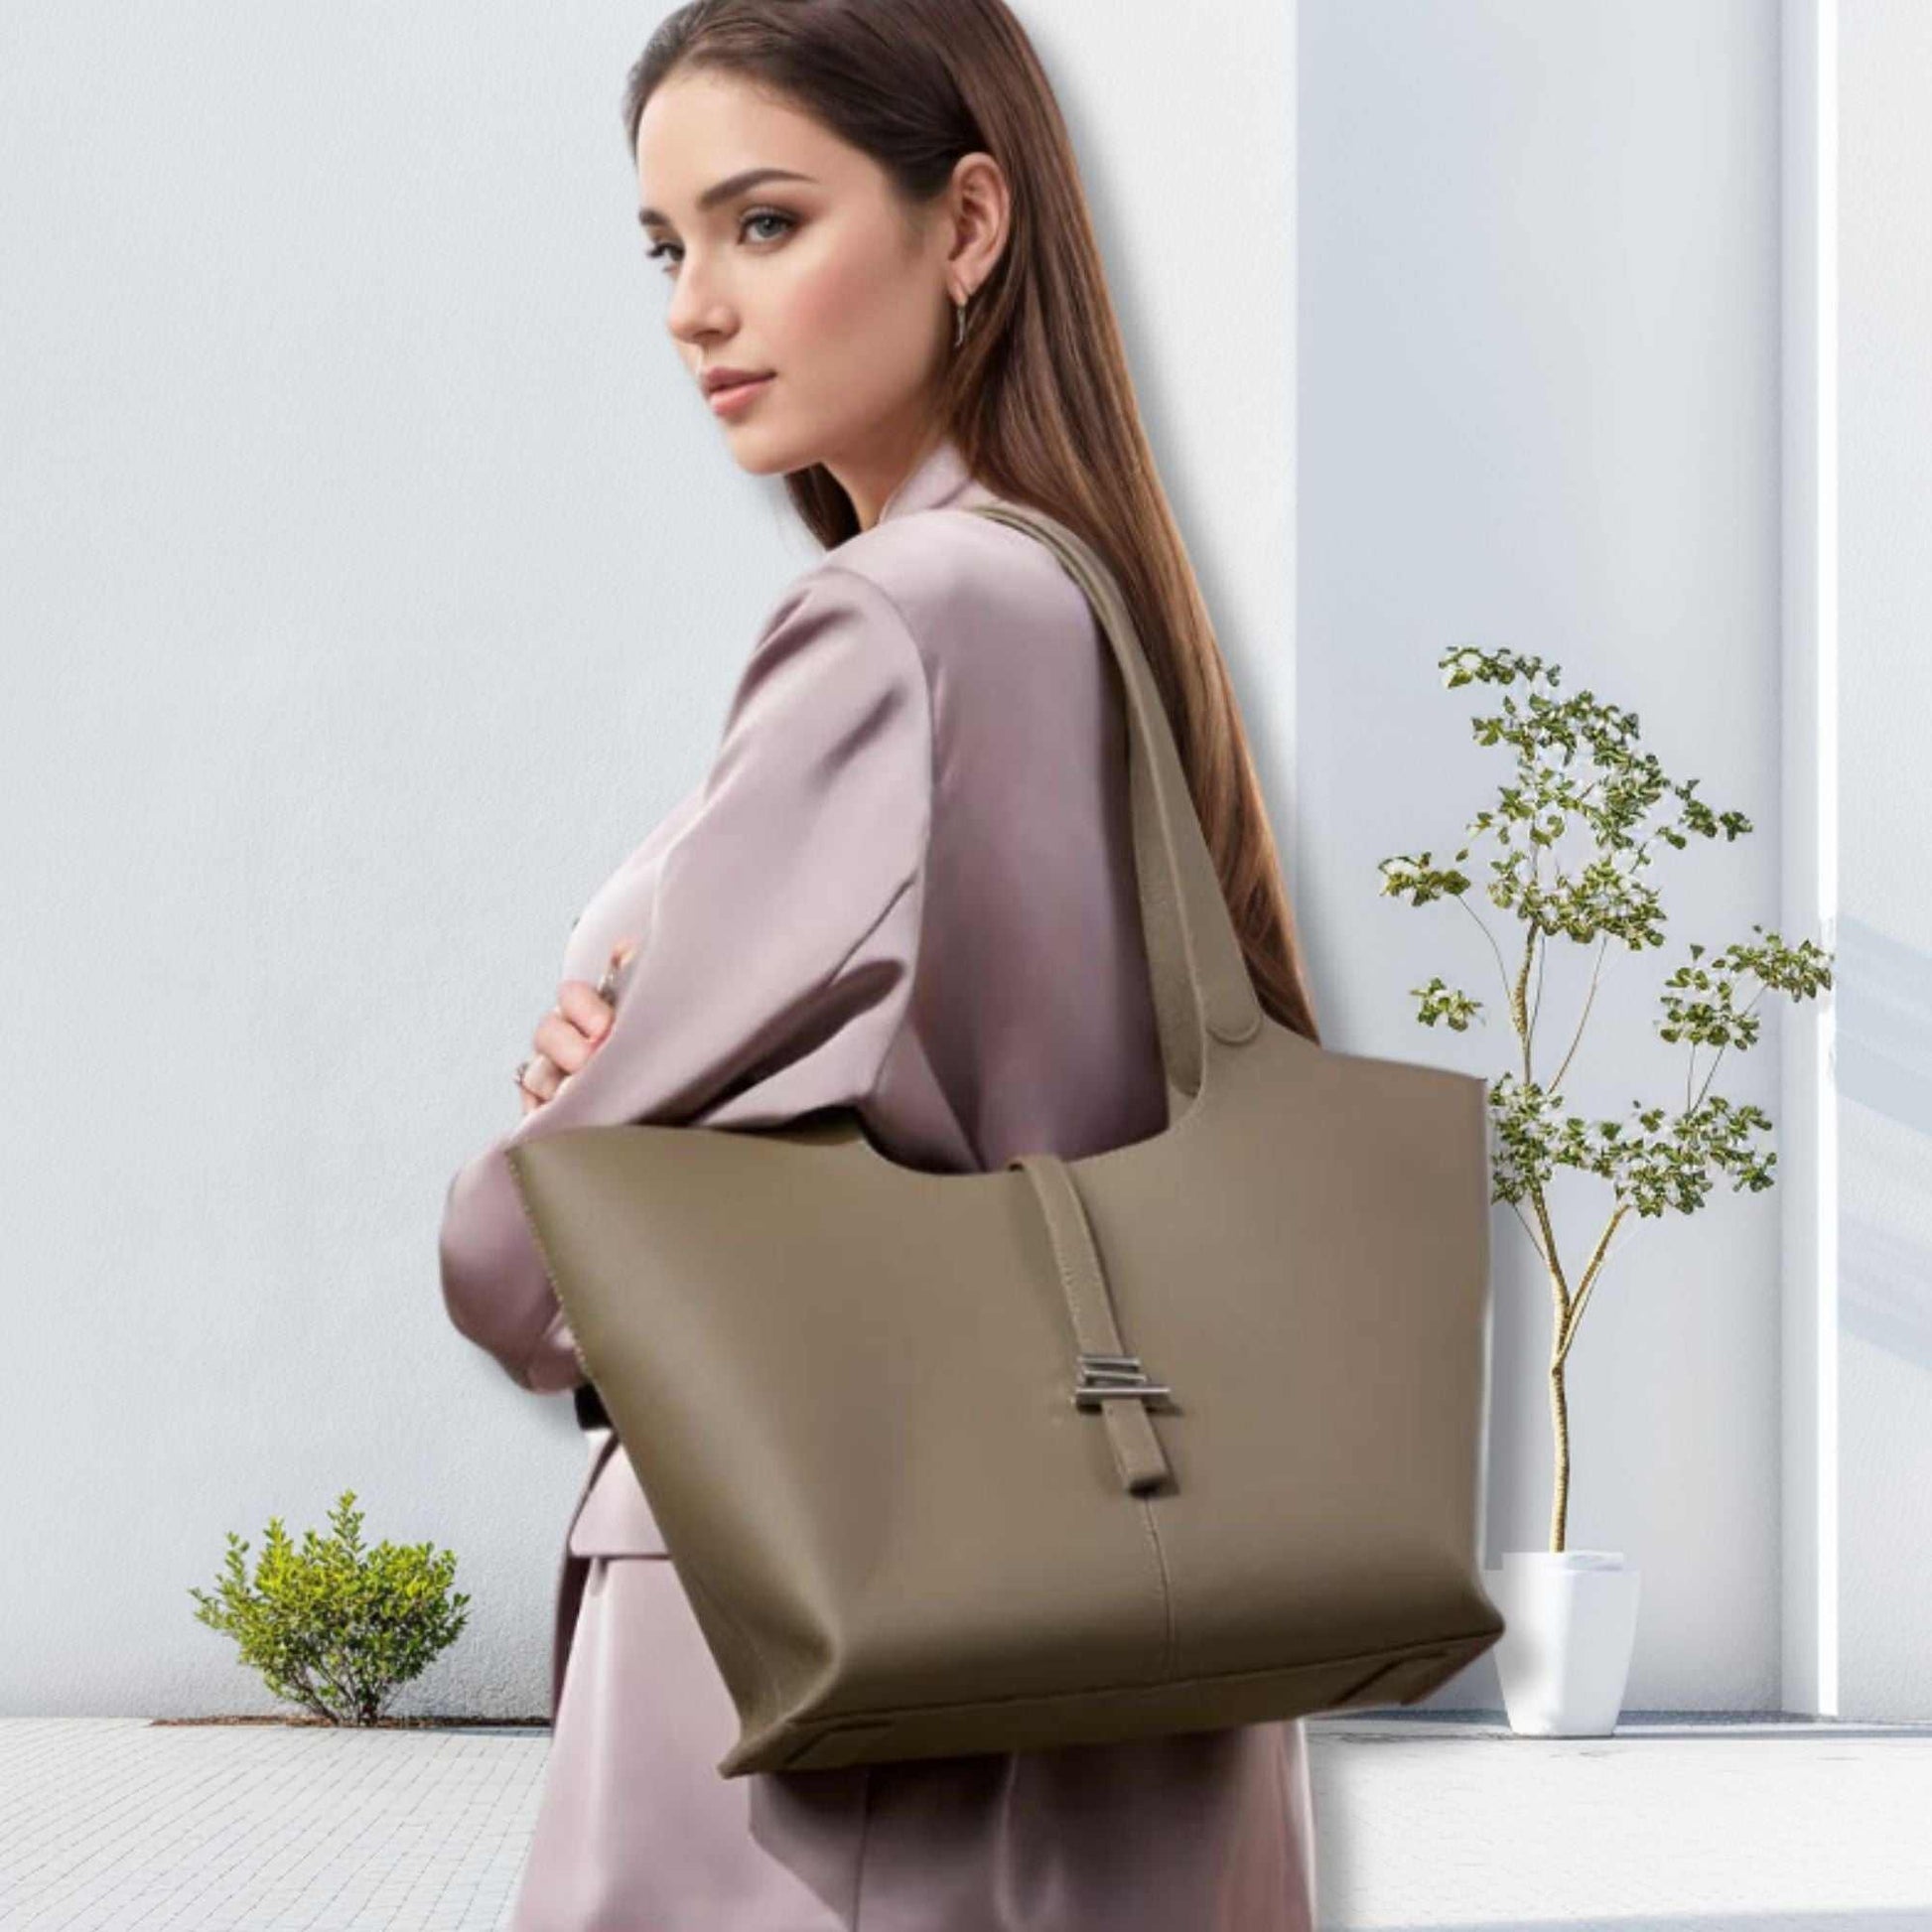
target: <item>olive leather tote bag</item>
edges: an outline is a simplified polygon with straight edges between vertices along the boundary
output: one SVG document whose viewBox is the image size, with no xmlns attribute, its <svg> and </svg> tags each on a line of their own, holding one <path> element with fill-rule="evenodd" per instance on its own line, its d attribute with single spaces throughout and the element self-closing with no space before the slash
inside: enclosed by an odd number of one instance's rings
<svg viewBox="0 0 1932 1932">
<path fill-rule="evenodd" d="M 893 1162 L 844 1106 L 762 1130 L 641 1123 L 564 1129 L 508 1148 L 514 1180 L 585 1367 L 628 1455 L 742 1725 L 720 1776 L 1129 1739 L 1418 1700 L 1486 1651 L 1505 1625 L 1481 1587 L 1476 1535 L 1489 1386 L 1487 1083 L 1462 1072 L 1324 1049 L 1265 1014 L 1252 987 L 1161 701 L 1116 580 L 1085 539 L 1039 510 L 1003 503 L 972 508 L 1044 540 L 1093 605 L 1125 687 L 1136 875 L 1170 1103 L 1164 1130 L 1076 1160 L 1023 1153 L 998 1172 L 929 1172 Z"/>
</svg>

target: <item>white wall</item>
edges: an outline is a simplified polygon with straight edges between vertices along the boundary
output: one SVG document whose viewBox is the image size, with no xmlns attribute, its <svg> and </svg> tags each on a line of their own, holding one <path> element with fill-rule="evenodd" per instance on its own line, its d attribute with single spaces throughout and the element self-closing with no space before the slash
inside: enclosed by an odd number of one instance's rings
<svg viewBox="0 0 1932 1932">
<path fill-rule="evenodd" d="M 1932 1710 L 1932 1649 L 1925 1615 L 1932 1588 L 1932 906 L 1923 885 L 1932 872 L 1932 780 L 1925 758 L 1932 697 L 1932 556 L 1925 539 L 1932 508 L 1932 266 L 1924 240 L 1932 228 L 1932 14 L 1914 0 L 1850 0 L 1839 10 L 1838 317 L 1838 646 L 1841 963 L 1837 1063 L 1840 1178 L 1836 1496 L 1841 1534 L 1836 1566 L 1824 1581 L 1836 1607 L 1838 1706 L 1847 1716 L 1903 1720 Z"/>
<path fill-rule="evenodd" d="M 1756 0 L 1594 0 L 1558 7 L 1527 0 L 1303 0 L 1300 60 L 1300 897 L 1328 1037 L 1359 1050 L 1449 1061 L 1493 1077 L 1512 1063 L 1495 963 L 1470 918 L 1450 905 L 1417 911 L 1377 897 L 1377 860 L 1430 847 L 1445 857 L 1510 766 L 1469 740 L 1470 694 L 1442 690 L 1434 661 L 1451 643 L 1505 644 L 1561 662 L 1565 684 L 1634 709 L 1667 770 L 1755 822 L 1751 839 L 1667 856 L 1660 868 L 1672 944 L 1609 967 L 1569 1086 L 1574 1102 L 1605 1116 L 1682 1088 L 1682 1054 L 1651 1036 L 1657 987 L 1693 938 L 1715 948 L 1776 919 L 1779 840 L 1779 373 L 1778 15 Z M 1595 1292 L 1569 1363 L 1573 1470 L 1567 1546 L 1622 1549 L 1643 1572 L 1641 1620 L 1625 1708 L 1777 1708 L 1779 1217 L 1769 1197 L 1719 1193 L 1697 1218 L 1645 1222 Z M 1492 1443 L 1485 1557 L 1548 1546 L 1553 1451 L 1547 1398 L 1549 1300 L 1521 1229 L 1498 1209 Z M 1417 1027 L 1407 990 L 1437 972 L 1491 1002 L 1491 1024 L 1462 1036 Z M 1588 975 L 1576 947 L 1550 962 L 1538 1064 L 1553 1070 Z M 1778 1046 L 1769 1033 L 1755 1053 L 1728 1061 L 1722 1089 L 1776 1111 Z M 1572 1261 L 1599 1224 L 1596 1195 L 1581 1183 L 1557 1195 Z M 1492 1655 L 1436 1694 L 1435 1706 L 1499 1706 Z M 1516 921 L 1485 905 L 1492 932 L 1520 941 Z"/>
<path fill-rule="evenodd" d="M 768 602 L 809 555 L 774 482 L 739 474 L 663 337 L 659 271 L 643 261 L 618 112 L 621 80 L 660 8 L 265 9 L 212 2 L 159 13 L 68 0 L 12 8 L 0 83 L 0 693 L 9 730 L 0 775 L 0 1001 L 17 1103 L 3 1116 L 10 1394 L 0 1407 L 1 1713 L 176 1714 L 274 1708 L 187 1596 L 217 1578 L 227 1530 L 320 1527 L 341 1488 L 358 1491 L 367 1536 L 454 1547 L 473 1621 L 459 1645 L 396 1709 L 513 1716 L 545 1711 L 551 1588 L 584 1450 L 566 1399 L 525 1396 L 446 1324 L 433 1254 L 444 1186 L 459 1164 L 517 1116 L 510 1081 L 583 899 L 709 761 L 729 690 Z M 1240 0 L 1168 34 L 1166 10 L 1055 0 L 1023 8 L 1072 120 L 1164 468 L 1265 743 L 1284 769 L 1292 593 L 1292 9 Z"/>
</svg>

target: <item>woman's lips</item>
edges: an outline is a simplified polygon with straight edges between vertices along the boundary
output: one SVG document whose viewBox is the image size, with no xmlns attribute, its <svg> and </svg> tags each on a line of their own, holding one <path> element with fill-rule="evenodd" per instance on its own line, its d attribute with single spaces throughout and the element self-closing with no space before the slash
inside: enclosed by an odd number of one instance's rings
<svg viewBox="0 0 1932 1932">
<path fill-rule="evenodd" d="M 710 392 L 708 400 L 714 411 L 721 414 L 733 412 L 747 405 L 767 387 L 773 376 L 767 375 L 724 386 Z"/>
</svg>

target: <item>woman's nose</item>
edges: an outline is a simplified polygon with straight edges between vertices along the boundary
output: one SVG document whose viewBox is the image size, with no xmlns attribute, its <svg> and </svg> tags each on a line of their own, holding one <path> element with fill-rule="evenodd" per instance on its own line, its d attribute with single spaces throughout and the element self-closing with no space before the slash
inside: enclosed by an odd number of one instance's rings
<svg viewBox="0 0 1932 1932">
<path fill-rule="evenodd" d="M 702 268 L 694 273 L 689 260 L 682 264 L 667 307 L 666 324 L 675 338 L 693 345 L 706 341 L 714 343 L 726 340 L 735 320 L 730 308 Z"/>
</svg>

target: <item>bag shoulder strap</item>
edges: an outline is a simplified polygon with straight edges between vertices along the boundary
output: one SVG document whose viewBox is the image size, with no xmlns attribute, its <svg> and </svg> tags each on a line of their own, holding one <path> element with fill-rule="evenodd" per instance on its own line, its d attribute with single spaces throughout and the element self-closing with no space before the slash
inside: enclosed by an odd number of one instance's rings
<svg viewBox="0 0 1932 1932">
<path fill-rule="evenodd" d="M 1137 883 L 1162 1049 L 1171 1095 L 1171 1122 L 1200 1087 L 1206 1058 L 1203 1030 L 1232 1044 L 1253 1037 L 1265 1019 L 1191 797 L 1168 716 L 1116 577 L 1088 543 L 1060 521 L 1032 505 L 1003 502 L 971 505 L 968 511 L 1022 529 L 1043 542 L 1087 597 L 1119 669 L 1129 730 L 1132 830 Z"/>
</svg>

